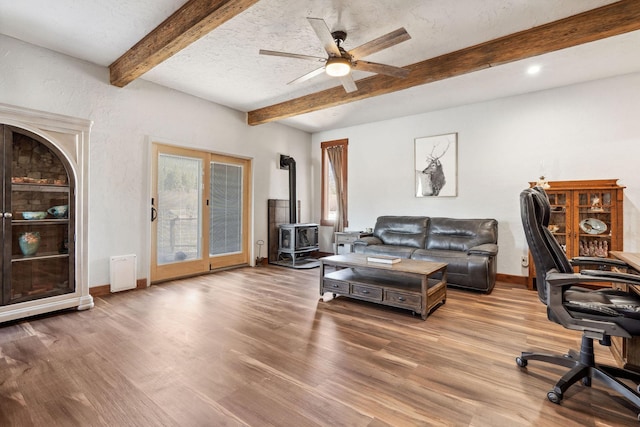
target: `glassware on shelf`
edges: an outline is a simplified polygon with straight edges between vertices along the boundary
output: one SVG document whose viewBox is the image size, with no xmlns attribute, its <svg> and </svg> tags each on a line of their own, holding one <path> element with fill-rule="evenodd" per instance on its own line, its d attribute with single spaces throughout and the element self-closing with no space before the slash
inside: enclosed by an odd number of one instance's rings
<svg viewBox="0 0 640 427">
<path fill-rule="evenodd" d="M 41 237 L 39 232 L 26 232 L 19 235 L 18 241 L 21 252 L 26 256 L 30 256 L 35 255 L 40 245 Z"/>
<path fill-rule="evenodd" d="M 608 257 L 609 253 L 609 245 L 608 241 L 593 241 L 585 242 L 580 239 L 579 246 L 579 256 L 596 257 L 600 257 L 604 258 Z"/>
</svg>

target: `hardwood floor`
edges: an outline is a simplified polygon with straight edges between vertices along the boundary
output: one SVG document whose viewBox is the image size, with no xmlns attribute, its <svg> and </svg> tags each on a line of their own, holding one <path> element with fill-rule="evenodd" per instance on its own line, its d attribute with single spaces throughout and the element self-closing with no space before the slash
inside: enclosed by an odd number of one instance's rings
<svg viewBox="0 0 640 427">
<path fill-rule="evenodd" d="M 536 294 L 520 286 L 499 283 L 490 295 L 449 288 L 447 302 L 424 321 L 406 311 L 340 298 L 324 303 L 318 295 L 319 269 L 295 270 L 272 266 L 227 271 L 97 298 L 95 309 L 39 317 L 0 326 L 0 426 L 525 426 L 610 426 L 637 425 L 635 411 L 595 380 L 593 387 L 573 386 L 560 406 L 547 402 L 546 393 L 566 369 L 532 361 L 526 370 L 516 367 L 515 358 L 523 349 L 562 353 L 579 346 L 579 334 L 549 322 Z M 595 355 L 600 362 L 613 364 L 608 348 L 598 347 Z"/>
</svg>

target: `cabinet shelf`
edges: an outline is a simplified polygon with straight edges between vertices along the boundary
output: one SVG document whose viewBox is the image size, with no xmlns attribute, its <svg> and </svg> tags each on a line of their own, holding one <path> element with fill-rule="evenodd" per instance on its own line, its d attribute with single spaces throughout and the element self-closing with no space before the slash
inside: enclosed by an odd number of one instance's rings
<svg viewBox="0 0 640 427">
<path fill-rule="evenodd" d="M 69 224 L 69 219 L 65 218 L 66 219 L 54 219 L 32 220 L 12 220 L 12 225 L 24 226 L 33 225 L 46 225 L 65 224 Z"/>
<path fill-rule="evenodd" d="M 12 262 L 20 262 L 40 260 L 46 259 L 61 258 L 69 257 L 69 253 L 51 252 L 45 252 L 35 255 L 30 256 L 18 255 L 13 255 L 11 261 Z"/>
<path fill-rule="evenodd" d="M 69 192 L 69 185 L 42 184 L 26 183 L 12 183 L 12 191 L 20 191 L 43 192 Z"/>
</svg>

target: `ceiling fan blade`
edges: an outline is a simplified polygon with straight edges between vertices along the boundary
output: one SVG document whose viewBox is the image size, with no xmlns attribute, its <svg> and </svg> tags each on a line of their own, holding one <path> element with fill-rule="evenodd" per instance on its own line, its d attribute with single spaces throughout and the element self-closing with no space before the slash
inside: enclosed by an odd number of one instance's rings
<svg viewBox="0 0 640 427">
<path fill-rule="evenodd" d="M 265 55 L 287 57 L 300 59 L 311 60 L 315 61 L 322 62 L 326 61 L 326 58 L 319 57 L 307 55 L 291 53 L 275 51 L 261 49 L 258 54 Z"/>
<path fill-rule="evenodd" d="M 347 75 L 340 77 L 340 80 L 342 85 L 347 93 L 350 93 L 358 90 L 355 82 L 351 74 L 347 74 Z"/>
<path fill-rule="evenodd" d="M 323 19 L 317 18 L 312 18 L 308 17 L 307 19 L 314 30 L 317 36 L 320 40 L 323 46 L 327 53 L 331 56 L 341 56 L 340 50 L 338 48 L 328 27 Z"/>
<path fill-rule="evenodd" d="M 370 72 L 387 75 L 400 78 L 405 78 L 409 75 L 409 70 L 407 69 L 393 66 L 360 60 L 353 63 L 352 67 L 357 70 L 362 71 Z"/>
<path fill-rule="evenodd" d="M 349 51 L 349 54 L 356 58 L 362 58 L 402 42 L 410 39 L 411 37 L 404 28 L 399 28 L 399 29 L 377 38 L 366 43 Z"/>
<path fill-rule="evenodd" d="M 288 83 L 289 84 L 294 84 L 298 83 L 303 82 L 323 73 L 324 71 L 324 67 L 320 67 L 320 68 L 314 70 Z"/>
</svg>

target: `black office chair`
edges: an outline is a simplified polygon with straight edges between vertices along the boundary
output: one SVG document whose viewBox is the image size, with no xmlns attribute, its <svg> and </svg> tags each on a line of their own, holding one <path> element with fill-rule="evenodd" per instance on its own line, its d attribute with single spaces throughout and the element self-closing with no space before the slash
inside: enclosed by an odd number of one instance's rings
<svg viewBox="0 0 640 427">
<path fill-rule="evenodd" d="M 591 378 L 597 378 L 623 396 L 640 410 L 640 373 L 615 367 L 595 364 L 593 340 L 598 339 L 601 345 L 611 346 L 611 336 L 630 338 L 640 334 L 640 298 L 635 294 L 609 288 L 594 290 L 574 285 L 600 282 L 613 282 L 640 285 L 640 276 L 608 270 L 581 270 L 579 274 L 573 271 L 573 265 L 584 265 L 604 267 L 628 267 L 626 263 L 612 259 L 577 257 L 570 261 L 548 228 L 550 205 L 546 194 L 541 187 L 524 189 L 520 196 L 521 217 L 527 242 L 536 268 L 536 281 L 539 298 L 547 307 L 547 318 L 569 329 L 583 331 L 580 353 L 570 350 L 568 355 L 557 355 L 523 352 L 516 360 L 519 367 L 526 367 L 529 360 L 539 360 L 571 368 L 546 395 L 551 402 L 559 404 L 568 388 L 579 380 L 586 386 L 591 386 Z M 633 382 L 633 389 L 628 385 Z"/>
</svg>

